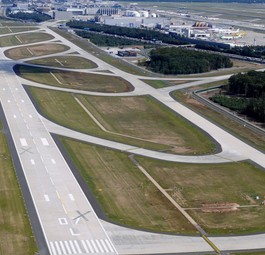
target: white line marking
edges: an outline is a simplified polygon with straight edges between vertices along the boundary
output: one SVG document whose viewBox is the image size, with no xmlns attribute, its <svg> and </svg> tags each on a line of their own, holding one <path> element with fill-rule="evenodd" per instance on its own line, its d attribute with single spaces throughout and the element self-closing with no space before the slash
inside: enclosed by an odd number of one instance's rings
<svg viewBox="0 0 265 255">
<path fill-rule="evenodd" d="M 67 253 L 64 246 L 62 241 L 59 241 L 59 243 L 63 252 L 63 254 L 67 254 Z"/>
<path fill-rule="evenodd" d="M 35 140 L 33 138 L 33 143 L 36 144 Z"/>
<path fill-rule="evenodd" d="M 49 146 L 49 144 L 46 138 L 41 138 L 41 141 L 44 146 Z"/>
<path fill-rule="evenodd" d="M 67 219 L 65 218 L 58 218 L 58 220 L 61 226 L 62 225 L 68 225 Z"/>
<path fill-rule="evenodd" d="M 79 233 L 75 233 L 71 227 L 70 229 L 70 233 L 74 236 L 79 236 L 80 234 Z"/>
<path fill-rule="evenodd" d="M 45 169 L 47 173 L 49 172 L 47 167 L 45 165 Z"/>
<path fill-rule="evenodd" d="M 69 246 L 67 241 L 64 241 L 67 251 L 68 254 L 71 254 L 72 253 Z"/>
<path fill-rule="evenodd" d="M 34 55 L 32 51 L 28 48 L 26 48 L 28 52 L 32 55 Z"/>
<path fill-rule="evenodd" d="M 19 88 L 15 88 L 16 92 L 18 89 Z"/>
<path fill-rule="evenodd" d="M 74 243 L 76 246 L 77 250 L 79 254 L 82 254 L 82 252 L 77 241 L 75 240 L 74 239 Z"/>
<path fill-rule="evenodd" d="M 79 220 L 80 222 L 80 217 L 76 219 L 75 224 L 78 224 Z"/>
<path fill-rule="evenodd" d="M 83 246 L 86 253 L 89 253 L 89 251 L 84 240 L 81 240 L 81 242 Z"/>
<path fill-rule="evenodd" d="M 56 255 L 57 254 L 54 246 L 52 242 L 50 242 L 50 246 L 52 250 L 52 254 Z"/>
<path fill-rule="evenodd" d="M 92 245 L 94 248 L 94 249 L 96 252 L 97 254 L 99 252 L 98 247 L 97 249 L 96 245 L 92 239 L 91 241 Z"/>
<path fill-rule="evenodd" d="M 104 244 L 104 240 L 100 240 L 101 243 L 103 247 L 106 252 L 109 252 L 108 247 L 107 249 L 105 242 Z"/>
<path fill-rule="evenodd" d="M 51 177 L 50 176 L 50 180 L 53 185 L 54 185 L 54 183 Z"/>
<path fill-rule="evenodd" d="M 8 100 L 6 101 L 9 103 L 12 101 Z"/>
<path fill-rule="evenodd" d="M 86 239 L 87 246 L 88 244 L 89 250 L 92 252 L 90 253 L 94 253 L 94 250 L 91 245 L 89 241 L 87 240 Z"/>
<path fill-rule="evenodd" d="M 20 43 L 22 44 L 22 42 L 18 36 L 15 36 L 15 37 L 19 42 Z"/>
<path fill-rule="evenodd" d="M 74 201 L 75 200 L 72 194 L 69 194 L 69 197 L 71 201 Z"/>
<path fill-rule="evenodd" d="M 5 91 L 5 88 L 3 88 L 3 91 Z"/>
<path fill-rule="evenodd" d="M 63 254 L 61 252 L 60 247 L 57 241 L 55 241 L 55 246 L 57 250 L 59 255 Z"/>
<path fill-rule="evenodd" d="M 13 116 L 16 120 L 17 116 L 16 115 Z"/>
<path fill-rule="evenodd" d="M 53 159 L 51 159 L 51 162 L 54 164 L 56 164 L 56 161 Z"/>
<path fill-rule="evenodd" d="M 71 247 L 74 254 L 78 254 L 77 253 L 73 244 L 72 241 L 69 241 Z"/>
<path fill-rule="evenodd" d="M 26 127 L 29 131 L 29 128 L 28 124 L 26 124 Z"/>
<path fill-rule="evenodd" d="M 62 204 L 63 209 L 65 213 L 66 215 L 67 213 L 67 212 L 64 205 Z"/>
<path fill-rule="evenodd" d="M 29 115 L 29 118 L 32 118 L 32 115 Z"/>
<path fill-rule="evenodd" d="M 28 146 L 28 145 L 25 138 L 20 138 L 20 141 L 21 145 L 25 147 Z"/>
<path fill-rule="evenodd" d="M 44 196 L 46 202 L 49 202 L 50 200 L 48 195 L 46 193 Z"/>
<path fill-rule="evenodd" d="M 111 252 L 115 252 L 114 251 L 111 244 L 110 243 L 108 239 L 105 239 L 105 241 L 107 244 Z"/>
<path fill-rule="evenodd" d="M 30 160 L 32 165 L 35 165 L 35 161 L 32 159 Z"/>
<path fill-rule="evenodd" d="M 100 244 L 99 240 L 96 240 L 96 242 L 102 254 L 103 252 L 104 254 L 104 251 Z"/>
<path fill-rule="evenodd" d="M 56 191 L 57 196 L 60 200 L 60 196 L 57 190 Z"/>
<path fill-rule="evenodd" d="M 21 102 L 24 103 L 25 102 L 22 98 Z"/>
<path fill-rule="evenodd" d="M 56 81 L 60 84 L 62 84 L 62 83 L 51 71 L 50 73 Z"/>
</svg>

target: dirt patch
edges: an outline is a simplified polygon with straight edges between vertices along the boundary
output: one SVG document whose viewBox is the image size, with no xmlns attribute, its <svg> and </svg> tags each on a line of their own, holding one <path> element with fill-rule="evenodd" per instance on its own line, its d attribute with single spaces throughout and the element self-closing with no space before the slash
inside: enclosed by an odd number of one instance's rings
<svg viewBox="0 0 265 255">
<path fill-rule="evenodd" d="M 201 207 L 202 212 L 213 213 L 218 213 L 231 212 L 239 210 L 238 207 L 239 205 L 236 203 L 213 203 L 209 204 L 202 204 L 202 209 Z"/>
</svg>

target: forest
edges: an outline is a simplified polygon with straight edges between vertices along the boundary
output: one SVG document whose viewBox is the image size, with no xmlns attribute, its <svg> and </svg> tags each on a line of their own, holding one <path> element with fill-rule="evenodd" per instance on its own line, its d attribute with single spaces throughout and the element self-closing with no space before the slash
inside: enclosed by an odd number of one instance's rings
<svg viewBox="0 0 265 255">
<path fill-rule="evenodd" d="M 75 30 L 75 33 L 79 36 L 84 37 L 82 38 L 87 38 L 93 43 L 99 46 L 105 46 L 112 47 L 128 45 L 145 45 L 146 43 L 141 42 L 134 40 L 112 36 L 102 34 L 98 34 L 85 31 L 77 30 Z"/>
<path fill-rule="evenodd" d="M 265 123 L 265 72 L 250 71 L 244 74 L 240 73 L 236 75 L 231 76 L 229 80 L 228 85 L 224 87 L 224 94 L 212 96 L 210 99 L 219 104 L 237 112 L 245 115 L 255 120 L 260 122 Z"/>
<path fill-rule="evenodd" d="M 202 52 L 180 48 L 174 47 L 168 47 L 166 48 L 161 48 L 155 49 L 150 52 L 150 61 L 146 62 L 147 68 L 155 72 L 166 74 L 190 74 L 206 72 L 213 70 L 216 70 L 220 68 L 227 68 L 232 67 L 232 63 L 228 57 L 220 55 L 209 53 Z"/>
<path fill-rule="evenodd" d="M 117 26 L 103 25 L 97 24 L 93 22 L 87 21 L 88 22 L 82 21 L 72 20 L 74 21 L 69 21 L 66 25 L 72 28 L 79 29 L 88 29 L 91 31 L 98 32 L 102 32 L 107 34 L 111 34 L 121 36 L 125 36 L 129 38 L 134 38 L 153 41 L 153 40 L 162 41 L 162 42 L 177 45 L 187 44 L 182 42 L 176 38 L 172 37 L 169 35 L 160 33 L 159 31 L 155 31 L 151 30 L 137 28 L 121 27 Z"/>
<path fill-rule="evenodd" d="M 9 17 L 23 20 L 27 20 L 37 22 L 39 22 L 37 23 L 41 22 L 51 19 L 51 17 L 49 15 L 37 12 L 31 13 L 17 12 L 19 13 L 13 14 L 8 14 Z"/>
</svg>

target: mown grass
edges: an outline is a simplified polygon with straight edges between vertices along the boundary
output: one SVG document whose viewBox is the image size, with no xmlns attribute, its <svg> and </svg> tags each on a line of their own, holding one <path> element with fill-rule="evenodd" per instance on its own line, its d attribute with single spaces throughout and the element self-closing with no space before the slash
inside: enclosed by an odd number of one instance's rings
<svg viewBox="0 0 265 255">
<path fill-rule="evenodd" d="M 4 52 L 6 56 L 12 59 L 17 60 L 21 59 L 34 57 L 38 56 L 42 56 L 55 53 L 63 52 L 69 49 L 69 47 L 64 45 L 51 43 L 46 43 L 48 44 L 41 44 L 30 46 L 17 47 L 17 48 L 10 49 Z"/>
<path fill-rule="evenodd" d="M 126 72 L 136 75 L 147 76 L 151 76 L 151 73 L 147 72 L 144 70 L 136 66 L 129 63 L 118 58 L 115 58 L 111 56 L 91 43 L 86 40 L 74 35 L 56 28 L 51 28 L 52 30 L 68 40 L 72 42 L 78 46 L 86 51 L 111 65 L 112 65 Z"/>
<path fill-rule="evenodd" d="M 99 92 L 113 93 L 133 91 L 133 87 L 130 83 L 123 79 L 119 77 L 111 76 L 106 76 L 98 74 L 87 73 L 68 71 L 58 70 L 47 68 L 26 66 L 24 65 L 16 65 L 15 70 L 16 74 L 26 79 L 40 83 L 60 87 L 61 87 Z"/>
<path fill-rule="evenodd" d="M 33 43 L 45 41 L 53 39 L 54 37 L 46 33 L 37 33 L 33 32 L 35 33 L 28 33 L 22 34 L 12 35 L 1 37 L 0 38 L 0 47 L 4 47 L 11 46 L 20 45 L 24 44 Z"/>
<path fill-rule="evenodd" d="M 206 136 L 195 127 L 176 115 L 164 106 L 159 104 L 156 100 L 148 96 L 134 97 L 103 97 L 75 95 L 93 115 L 107 130 L 121 134 L 125 134 L 146 140 L 138 140 L 113 134 L 107 133 L 101 130 L 82 108 L 76 102 L 72 94 L 55 91 L 36 88 L 31 87 L 30 90 L 41 110 L 44 115 L 50 119 L 60 124 L 71 128 L 78 131 L 133 145 L 154 150 L 166 150 L 172 152 L 183 154 L 205 153 L 213 150 L 214 146 Z"/>
<path fill-rule="evenodd" d="M 20 255 L 26 255 L 24 254 L 32 255 L 36 254 L 37 248 L 33 235 L 27 214 L 18 182 L 15 173 L 12 161 L 5 136 L 3 132 L 4 131 L 0 131 L 0 254 L 3 255 L 15 254 Z"/>
<path fill-rule="evenodd" d="M 259 252 L 252 251 L 254 252 L 249 252 L 235 253 L 230 253 L 230 255 L 265 255 L 265 251 Z"/>
<path fill-rule="evenodd" d="M 95 63 L 87 59 L 81 57 L 75 56 L 59 56 L 55 57 L 51 57 L 38 59 L 30 61 L 28 63 L 41 65 L 48 66 L 61 67 L 66 68 L 83 69 L 87 69 L 96 68 L 97 66 Z"/>
<path fill-rule="evenodd" d="M 155 231 L 159 231 L 174 233 L 184 233 L 195 234 L 196 230 L 161 194 L 156 188 L 140 171 L 129 159 L 127 154 L 104 148 L 97 146 L 90 145 L 80 142 L 62 137 L 61 140 L 65 148 L 78 168 L 82 176 L 100 204 L 107 217 L 113 221 L 122 224 L 133 227 L 146 229 Z"/>
<path fill-rule="evenodd" d="M 219 113 L 194 99 L 188 94 L 184 90 L 179 90 L 172 93 L 172 95 L 176 100 L 181 102 L 194 111 L 198 113 L 214 123 L 220 126 L 232 134 L 255 147 L 265 152 L 265 137 L 257 134 L 247 128 L 243 125 L 236 122 L 232 119 Z M 215 86 L 223 84 L 223 82 L 214 82 L 216 83 L 206 84 L 201 87 L 200 88 Z M 195 90 L 195 88 L 190 88 L 191 90 Z M 199 87 L 196 88 L 199 89 Z"/>
<path fill-rule="evenodd" d="M 247 162 L 243 162 L 219 164 L 190 164 L 172 163 L 140 157 L 135 157 L 138 161 L 161 186 L 165 189 L 171 190 L 171 195 L 176 195 L 176 199 L 183 208 L 190 208 L 187 211 L 208 234 L 236 234 L 261 232 L 265 230 L 264 222 L 265 212 L 264 206 L 260 204 L 263 200 L 265 180 L 265 172 L 253 165 Z M 240 205 L 254 205 L 257 207 L 248 207 L 232 212 L 208 213 L 193 209 L 192 208 L 200 208 L 204 204 L 211 204 L 214 203 L 236 203 Z M 257 195 L 260 199 L 256 200 Z"/>
</svg>

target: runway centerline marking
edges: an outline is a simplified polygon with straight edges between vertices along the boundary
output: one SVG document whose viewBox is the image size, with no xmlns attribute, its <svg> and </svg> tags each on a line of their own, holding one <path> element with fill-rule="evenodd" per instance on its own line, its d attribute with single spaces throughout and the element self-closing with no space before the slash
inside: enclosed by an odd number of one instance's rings
<svg viewBox="0 0 265 255">
<path fill-rule="evenodd" d="M 54 164 L 56 164 L 56 161 L 53 159 L 51 159 L 51 162 Z"/>
<path fill-rule="evenodd" d="M 69 194 L 69 197 L 71 201 L 74 201 L 75 200 L 73 195 L 71 194 Z"/>
<path fill-rule="evenodd" d="M 32 165 L 35 165 L 35 163 L 34 159 L 31 159 L 30 161 Z"/>
</svg>

